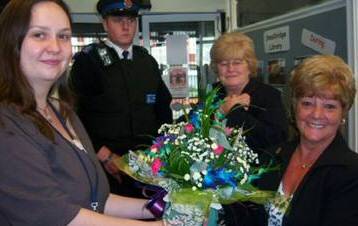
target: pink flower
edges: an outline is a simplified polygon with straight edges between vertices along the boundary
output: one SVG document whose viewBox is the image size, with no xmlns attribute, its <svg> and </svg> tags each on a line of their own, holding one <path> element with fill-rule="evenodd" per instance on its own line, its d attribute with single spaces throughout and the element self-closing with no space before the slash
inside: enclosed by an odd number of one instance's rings
<svg viewBox="0 0 358 226">
<path fill-rule="evenodd" d="M 233 128 L 226 127 L 225 130 L 225 134 L 228 136 L 230 136 L 233 130 Z"/>
<path fill-rule="evenodd" d="M 154 160 L 151 167 L 152 169 L 152 173 L 155 175 L 157 175 L 162 165 L 162 163 L 160 159 L 158 158 L 154 159 Z"/>
<path fill-rule="evenodd" d="M 194 131 L 195 127 L 194 128 L 193 124 L 189 123 L 184 126 L 186 127 L 184 127 L 186 132 L 188 133 L 192 133 Z"/>
<path fill-rule="evenodd" d="M 157 144 L 153 144 L 150 148 L 150 151 L 154 153 L 158 152 L 159 148 L 160 150 L 160 145 L 156 143 Z"/>
<path fill-rule="evenodd" d="M 219 155 L 223 153 L 224 151 L 224 147 L 220 145 L 219 145 L 213 150 L 216 155 Z"/>
</svg>

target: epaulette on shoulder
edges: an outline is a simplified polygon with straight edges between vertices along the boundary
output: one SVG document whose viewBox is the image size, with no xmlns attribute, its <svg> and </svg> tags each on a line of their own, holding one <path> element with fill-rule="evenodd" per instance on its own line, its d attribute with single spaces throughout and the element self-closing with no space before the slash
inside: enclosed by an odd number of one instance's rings
<svg viewBox="0 0 358 226">
<path fill-rule="evenodd" d="M 93 43 L 91 44 L 90 44 L 86 46 L 82 49 L 82 52 L 87 54 L 91 52 L 95 49 L 96 49 L 98 44 L 97 43 Z"/>
<path fill-rule="evenodd" d="M 85 55 L 92 55 L 94 54 L 94 50 L 96 49 L 98 44 L 97 43 L 94 43 L 90 44 L 82 48 L 82 50 L 76 53 L 73 57 L 74 60 L 76 60 L 82 56 Z"/>
</svg>

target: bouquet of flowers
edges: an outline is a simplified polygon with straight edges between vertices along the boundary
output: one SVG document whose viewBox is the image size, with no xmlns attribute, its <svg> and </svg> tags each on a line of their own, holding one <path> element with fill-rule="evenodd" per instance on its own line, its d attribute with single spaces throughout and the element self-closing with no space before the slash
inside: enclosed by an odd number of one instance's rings
<svg viewBox="0 0 358 226">
<path fill-rule="evenodd" d="M 214 225 L 217 217 L 217 210 L 221 208 L 221 204 L 227 204 L 239 201 L 252 201 L 258 203 L 264 203 L 271 199 L 275 194 L 274 192 L 258 190 L 250 183 L 272 167 L 258 167 L 259 162 L 257 154 L 249 148 L 245 141 L 245 131 L 241 128 L 226 128 L 226 119 L 219 109 L 221 102 L 216 99 L 217 90 L 210 91 L 200 107 L 186 116 L 186 122 L 162 125 L 159 131 L 160 136 L 155 139 L 152 146 L 146 149 L 128 153 L 115 163 L 119 168 L 137 180 L 164 188 L 167 193 L 165 199 L 167 203 L 163 218 L 171 225 L 181 225 L 190 226 L 202 225 L 204 221 L 209 221 L 209 225 Z"/>
</svg>

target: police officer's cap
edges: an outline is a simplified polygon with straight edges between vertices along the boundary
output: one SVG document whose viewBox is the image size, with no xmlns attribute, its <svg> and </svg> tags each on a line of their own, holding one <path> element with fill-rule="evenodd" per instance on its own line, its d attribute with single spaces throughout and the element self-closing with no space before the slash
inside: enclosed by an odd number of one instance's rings
<svg viewBox="0 0 358 226">
<path fill-rule="evenodd" d="M 98 13 L 102 15 L 103 18 L 107 16 L 130 16 L 134 17 L 138 16 L 139 5 L 136 1 L 132 0 L 99 0 L 97 4 L 97 9 Z"/>
</svg>

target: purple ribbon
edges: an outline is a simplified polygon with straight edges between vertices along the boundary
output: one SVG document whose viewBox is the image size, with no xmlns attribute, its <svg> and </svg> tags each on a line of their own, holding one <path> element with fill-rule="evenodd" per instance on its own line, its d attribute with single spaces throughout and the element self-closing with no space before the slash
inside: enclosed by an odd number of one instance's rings
<svg viewBox="0 0 358 226">
<path fill-rule="evenodd" d="M 163 199 L 167 193 L 164 189 L 161 188 L 156 194 L 152 196 L 145 206 L 156 218 L 161 218 L 164 212 L 165 206 L 166 204 L 164 200 Z"/>
</svg>

